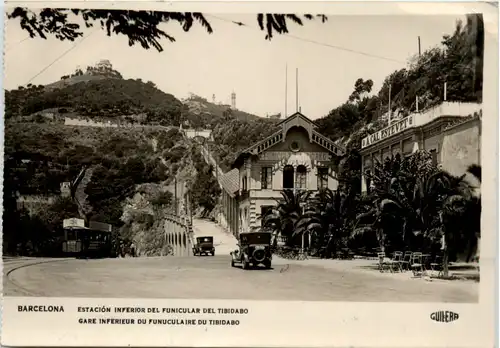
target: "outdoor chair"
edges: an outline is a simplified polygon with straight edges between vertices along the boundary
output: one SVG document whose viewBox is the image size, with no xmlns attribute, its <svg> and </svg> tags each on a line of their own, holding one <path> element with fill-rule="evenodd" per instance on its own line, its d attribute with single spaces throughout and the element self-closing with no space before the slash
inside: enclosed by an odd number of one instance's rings
<svg viewBox="0 0 500 348">
<path fill-rule="evenodd" d="M 423 254 L 422 257 L 422 262 L 424 269 L 425 270 L 429 270 L 431 267 L 432 259 L 432 255 L 430 254 Z"/>
<path fill-rule="evenodd" d="M 424 273 L 424 267 L 422 253 L 420 252 L 416 252 L 412 254 L 411 261 L 411 268 L 414 275 L 414 276 L 418 275 L 422 276 Z"/>
<path fill-rule="evenodd" d="M 412 252 L 410 251 L 406 251 L 404 254 L 403 259 L 401 263 L 401 268 L 404 270 L 409 270 L 410 268 Z"/>
<path fill-rule="evenodd" d="M 384 252 L 379 252 L 378 254 L 377 252 L 378 260 L 378 267 L 380 272 L 384 272 L 385 267 L 386 269 L 387 264 L 385 260 L 386 257 Z"/>
<path fill-rule="evenodd" d="M 393 258 L 390 260 L 388 262 L 390 269 L 390 270 L 392 274 L 395 270 L 398 271 L 402 271 L 402 265 L 403 257 L 403 253 L 399 251 L 395 251 L 393 255 Z"/>
<path fill-rule="evenodd" d="M 433 272 L 437 271 L 438 273 L 437 277 L 438 277 L 442 276 L 444 267 L 443 262 L 443 258 L 441 255 L 437 255 L 434 261 L 435 262 L 431 262 L 430 267 L 431 267 L 431 271 Z"/>
</svg>

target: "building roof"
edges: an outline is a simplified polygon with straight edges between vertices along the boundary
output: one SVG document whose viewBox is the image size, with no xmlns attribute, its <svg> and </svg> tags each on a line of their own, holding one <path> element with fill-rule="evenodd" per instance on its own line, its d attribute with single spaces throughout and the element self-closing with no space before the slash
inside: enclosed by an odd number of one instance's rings
<svg viewBox="0 0 500 348">
<path fill-rule="evenodd" d="M 262 140 L 254 144 L 248 148 L 240 152 L 237 157 L 232 166 L 234 168 L 239 166 L 245 158 L 254 155 L 258 155 L 271 147 L 284 140 L 289 129 L 293 127 L 302 127 L 307 131 L 312 142 L 317 144 L 336 156 L 343 156 L 345 153 L 345 148 L 340 144 L 334 142 L 321 134 L 315 130 L 316 126 L 313 121 L 302 114 L 298 112 L 279 122 L 278 125 L 281 129 Z"/>
<path fill-rule="evenodd" d="M 286 122 L 298 117 L 305 120 L 307 122 L 312 124 L 315 128 L 317 127 L 312 120 L 307 117 L 301 113 L 299 112 L 297 112 L 293 114 L 277 123 L 277 125 L 281 125 Z"/>
<path fill-rule="evenodd" d="M 220 178 L 220 182 L 223 187 L 228 194 L 232 197 L 235 197 L 237 191 L 238 193 L 239 189 L 239 170 L 237 169 L 232 169 L 232 170 L 226 173 Z"/>
</svg>

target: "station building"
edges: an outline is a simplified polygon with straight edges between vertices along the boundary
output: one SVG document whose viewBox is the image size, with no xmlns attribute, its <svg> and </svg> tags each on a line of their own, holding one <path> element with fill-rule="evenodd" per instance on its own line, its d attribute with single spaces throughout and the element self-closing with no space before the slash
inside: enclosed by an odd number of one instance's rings
<svg viewBox="0 0 500 348">
<path fill-rule="evenodd" d="M 316 127 L 312 121 L 302 114 L 297 112 L 280 122 L 278 131 L 266 138 L 254 144 L 240 153 L 232 165 L 232 170 L 226 173 L 219 179 L 223 189 L 221 223 L 234 235 L 261 226 L 260 216 L 264 215 L 268 209 L 272 208 L 282 196 L 280 191 L 287 189 L 295 191 L 317 191 L 324 188 L 335 190 L 338 184 L 336 173 L 332 161 L 333 157 L 342 157 L 345 153 L 345 149 L 317 132 Z"/>
<path fill-rule="evenodd" d="M 455 176 L 466 174 L 468 166 L 474 164 L 481 165 L 481 130 L 482 104 L 474 103 L 446 102 L 421 113 L 415 113 L 393 122 L 389 126 L 362 139 L 361 149 L 363 178 L 362 183 L 362 192 L 369 190 L 371 184 L 366 174 L 373 171 L 374 164 L 399 153 L 404 157 L 410 155 L 419 150 L 425 150 L 431 153 L 434 163 L 438 165 L 444 170 Z M 480 185 L 471 175 L 466 178 L 475 186 Z"/>
</svg>

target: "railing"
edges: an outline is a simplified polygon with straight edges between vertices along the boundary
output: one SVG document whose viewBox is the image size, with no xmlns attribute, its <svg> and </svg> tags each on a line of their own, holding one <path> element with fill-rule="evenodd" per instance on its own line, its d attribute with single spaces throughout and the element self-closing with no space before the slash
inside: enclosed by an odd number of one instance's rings
<svg viewBox="0 0 500 348">
<path fill-rule="evenodd" d="M 482 104 L 477 103 L 445 102 L 429 109 L 421 112 L 411 114 L 401 119 L 395 120 L 392 124 L 369 135 L 362 139 L 362 148 L 370 146 L 396 134 L 400 133 L 404 130 L 425 125 L 442 116 L 449 116 L 465 118 L 482 112 Z"/>
</svg>

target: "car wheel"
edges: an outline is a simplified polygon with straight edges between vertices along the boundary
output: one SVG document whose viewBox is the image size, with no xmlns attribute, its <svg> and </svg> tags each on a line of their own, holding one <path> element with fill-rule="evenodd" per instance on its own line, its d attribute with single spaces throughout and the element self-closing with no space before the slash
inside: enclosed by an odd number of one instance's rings
<svg viewBox="0 0 500 348">
<path fill-rule="evenodd" d="M 266 269 L 270 269 L 271 267 L 271 261 L 266 261 L 264 264 L 264 265 Z"/>
<path fill-rule="evenodd" d="M 211 252 L 211 255 L 214 256 L 215 254 L 215 252 Z"/>
<path fill-rule="evenodd" d="M 235 265 L 234 260 L 231 260 L 231 267 L 235 267 Z"/>
<path fill-rule="evenodd" d="M 249 269 L 249 263 L 245 260 L 243 260 L 242 264 L 242 268 L 246 270 Z"/>
</svg>

